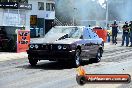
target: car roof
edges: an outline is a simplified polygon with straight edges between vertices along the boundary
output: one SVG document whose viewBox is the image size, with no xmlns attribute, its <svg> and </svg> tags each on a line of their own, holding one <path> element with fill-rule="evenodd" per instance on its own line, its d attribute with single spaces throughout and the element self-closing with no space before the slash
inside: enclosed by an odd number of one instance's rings
<svg viewBox="0 0 132 88">
<path fill-rule="evenodd" d="M 55 28 L 74 28 L 72 27 L 84 28 L 86 26 L 55 26 Z"/>
<path fill-rule="evenodd" d="M 83 29 L 87 27 L 83 26 L 55 26 L 55 28 L 76 28 L 76 27 L 81 29 L 81 31 L 85 30 Z"/>
</svg>

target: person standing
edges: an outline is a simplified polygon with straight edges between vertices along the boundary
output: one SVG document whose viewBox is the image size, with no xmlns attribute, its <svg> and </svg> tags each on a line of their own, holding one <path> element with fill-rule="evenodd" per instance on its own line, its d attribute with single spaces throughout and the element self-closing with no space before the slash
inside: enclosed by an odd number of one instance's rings
<svg viewBox="0 0 132 88">
<path fill-rule="evenodd" d="M 117 44 L 117 38 L 118 28 L 117 30 L 118 26 L 116 22 L 116 21 L 113 22 L 115 23 L 111 25 L 112 29 L 112 43 L 115 44 L 113 43 Z"/>
<path fill-rule="evenodd" d="M 122 41 L 122 45 L 120 46 L 124 46 L 124 40 L 126 40 L 126 46 L 130 45 L 129 44 L 129 26 L 127 22 L 126 21 L 122 28 L 123 30 Z"/>
<path fill-rule="evenodd" d="M 130 40 L 131 44 L 130 47 L 132 47 L 132 22 L 131 20 L 129 25 L 130 31 Z"/>
</svg>

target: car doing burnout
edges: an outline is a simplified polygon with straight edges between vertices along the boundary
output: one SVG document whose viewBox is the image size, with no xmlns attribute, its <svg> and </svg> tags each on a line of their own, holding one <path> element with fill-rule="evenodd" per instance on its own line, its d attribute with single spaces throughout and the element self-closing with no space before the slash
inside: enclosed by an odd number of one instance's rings
<svg viewBox="0 0 132 88">
<path fill-rule="evenodd" d="M 102 38 L 99 38 L 97 34 L 94 32 L 93 32 L 91 28 L 79 26 L 56 26 L 51 29 L 50 30 L 44 37 L 45 38 L 39 38 L 34 40 L 30 43 L 29 48 L 27 51 L 29 62 L 32 66 L 35 66 L 39 60 L 59 61 L 65 61 L 72 62 L 73 65 L 77 67 L 80 66 L 82 61 L 93 59 L 93 61 L 98 62 L 100 61 L 102 56 L 103 50 L 103 46 L 104 44 Z"/>
</svg>

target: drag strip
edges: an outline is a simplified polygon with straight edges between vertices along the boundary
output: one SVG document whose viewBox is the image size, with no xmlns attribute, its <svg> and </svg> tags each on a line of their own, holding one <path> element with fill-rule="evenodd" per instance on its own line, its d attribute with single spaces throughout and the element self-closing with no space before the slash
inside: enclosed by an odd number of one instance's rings
<svg viewBox="0 0 132 88">
<path fill-rule="evenodd" d="M 79 86 L 76 82 L 76 77 L 75 79 L 76 73 L 76 68 L 74 68 L 70 66 L 66 63 L 62 63 L 45 61 L 40 61 L 36 67 L 31 67 L 28 62 L 27 58 L 22 58 L 24 59 L 19 59 L 4 61 L 0 62 L 0 82 L 1 88 L 100 88 L 104 87 L 105 88 L 103 84 L 98 85 L 94 84 L 87 84 L 83 86 Z M 84 67 L 87 73 L 92 74 L 117 74 L 121 73 L 125 74 L 127 73 L 132 74 L 132 52 L 132 48 L 128 47 L 121 47 L 118 45 L 108 45 L 110 46 L 106 46 L 104 52 L 102 59 L 102 61 L 98 63 L 86 63 L 85 62 Z M 124 88 L 131 87 L 131 83 L 129 84 L 114 84 L 116 85 L 108 84 L 107 83 L 106 88 L 121 88 L 126 87 Z"/>
</svg>

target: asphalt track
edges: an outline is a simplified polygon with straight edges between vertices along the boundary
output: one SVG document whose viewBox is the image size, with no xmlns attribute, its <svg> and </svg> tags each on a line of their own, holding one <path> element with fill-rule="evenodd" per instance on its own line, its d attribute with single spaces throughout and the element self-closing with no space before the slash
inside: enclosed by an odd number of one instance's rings
<svg viewBox="0 0 132 88">
<path fill-rule="evenodd" d="M 19 59 L 15 59 L 6 61 L 0 61 L 0 88 L 132 88 L 132 83 L 126 84 L 86 84 L 83 86 L 78 85 L 76 82 L 76 68 L 74 68 L 66 63 L 62 63 L 45 61 L 40 61 L 36 67 L 31 67 L 28 62 L 27 58 L 23 58 Z M 107 43 L 105 45 L 104 53 L 101 62 L 97 63 L 89 63 L 91 62 L 84 63 L 84 66 L 83 66 L 87 73 L 92 74 L 128 74 L 132 75 L 132 47 L 124 47 L 126 46 L 121 47 L 119 42 L 117 45 L 114 45 Z"/>
</svg>

